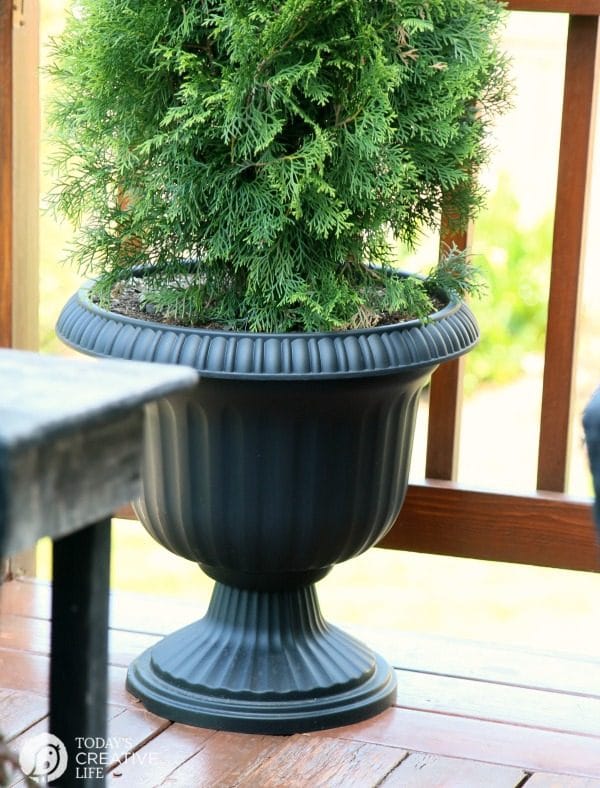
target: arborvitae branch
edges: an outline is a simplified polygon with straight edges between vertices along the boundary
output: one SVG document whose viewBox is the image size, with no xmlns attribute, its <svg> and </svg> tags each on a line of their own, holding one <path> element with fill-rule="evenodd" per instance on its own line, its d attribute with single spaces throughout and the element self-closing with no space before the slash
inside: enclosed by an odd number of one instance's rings
<svg viewBox="0 0 600 788">
<path fill-rule="evenodd" d="M 189 0 L 184 4 L 153 0 L 80 0 L 55 48 L 51 72 L 58 88 L 51 120 L 57 140 L 57 184 L 52 198 L 56 209 L 80 226 L 73 254 L 78 265 L 97 274 L 104 293 L 145 264 L 150 270 L 154 301 L 190 323 L 213 322 L 256 330 L 327 329 L 356 324 L 377 312 L 414 311 L 422 317 L 431 306 L 427 296 L 416 296 L 414 281 L 404 285 L 384 272 L 366 275 L 364 264 L 390 266 L 397 238 L 412 244 L 424 226 L 437 227 L 442 204 L 462 226 L 473 216 L 483 199 L 475 175 L 487 156 L 486 133 L 492 114 L 506 105 L 506 65 L 495 38 L 504 11 L 496 0 Z"/>
</svg>

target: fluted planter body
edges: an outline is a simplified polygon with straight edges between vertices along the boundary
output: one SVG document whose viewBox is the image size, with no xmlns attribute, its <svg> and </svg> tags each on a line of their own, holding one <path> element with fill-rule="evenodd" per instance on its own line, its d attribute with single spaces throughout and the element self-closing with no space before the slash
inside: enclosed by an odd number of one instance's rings
<svg viewBox="0 0 600 788">
<path fill-rule="evenodd" d="M 183 722 L 235 730 L 288 733 L 354 722 L 386 708 L 395 699 L 395 676 L 385 661 L 321 618 L 314 585 L 333 565 L 357 555 L 380 540 L 398 516 L 406 491 L 418 396 L 438 363 L 466 352 L 477 341 L 477 329 L 470 311 L 463 303 L 452 303 L 424 325 L 414 322 L 366 330 L 320 334 L 259 335 L 191 329 L 134 320 L 96 308 L 83 290 L 67 304 L 58 322 L 58 334 L 70 345 L 88 354 L 189 365 L 200 371 L 201 381 L 195 390 L 151 405 L 144 471 L 144 496 L 134 505 L 146 529 L 167 549 L 197 563 L 217 582 L 206 618 L 170 636 L 136 660 L 128 673 L 128 686 L 152 711 Z"/>
<path fill-rule="evenodd" d="M 147 447 L 145 497 L 135 506 L 144 525 L 159 542 L 175 553 L 199 562 L 210 576 L 245 588 L 272 589 L 304 584 L 309 576 L 320 575 L 335 563 L 359 554 L 383 536 L 395 519 L 403 501 L 418 395 L 423 383 L 423 375 L 393 376 L 374 379 L 304 382 L 206 380 L 189 395 L 163 401 L 151 409 L 150 418 L 156 439 Z"/>
</svg>

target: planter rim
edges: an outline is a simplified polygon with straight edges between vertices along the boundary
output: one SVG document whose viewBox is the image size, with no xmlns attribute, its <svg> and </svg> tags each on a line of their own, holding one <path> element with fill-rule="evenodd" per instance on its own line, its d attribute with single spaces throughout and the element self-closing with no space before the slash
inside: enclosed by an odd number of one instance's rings
<svg viewBox="0 0 600 788">
<path fill-rule="evenodd" d="M 469 307 L 461 300 L 452 297 L 444 308 L 432 314 L 426 324 L 417 319 L 369 328 L 322 332 L 257 333 L 180 326 L 131 317 L 102 308 L 91 300 L 90 291 L 94 283 L 90 281 L 84 284 L 64 306 L 55 328 L 61 340 L 78 351 L 95 356 L 178 364 L 194 367 L 204 377 L 285 380 L 344 378 L 391 374 L 430 367 L 464 354 L 477 344 L 479 336 L 477 323 Z"/>
</svg>

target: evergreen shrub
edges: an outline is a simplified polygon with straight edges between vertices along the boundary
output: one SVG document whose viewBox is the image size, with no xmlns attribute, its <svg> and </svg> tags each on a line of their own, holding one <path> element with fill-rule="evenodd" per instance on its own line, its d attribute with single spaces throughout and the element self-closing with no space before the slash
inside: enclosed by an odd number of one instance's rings
<svg viewBox="0 0 600 788">
<path fill-rule="evenodd" d="M 453 252 L 425 281 L 390 274 L 398 239 L 413 246 L 422 228 L 439 226 L 442 211 L 460 228 L 475 214 L 483 199 L 476 174 L 487 158 L 489 121 L 505 106 L 508 90 L 507 67 L 497 39 L 505 10 L 496 0 L 136 0 L 77 0 L 64 32 L 54 43 L 51 71 L 58 89 L 51 116 L 56 146 L 57 183 L 51 198 L 58 212 L 73 221 L 77 229 L 72 255 L 80 268 L 97 276 L 97 295 L 106 300 L 114 286 L 144 272 L 145 299 L 185 323 L 258 331 L 327 330 L 364 326 L 404 312 L 424 319 L 440 286 L 461 293 L 473 287 L 468 259 Z"/>
</svg>

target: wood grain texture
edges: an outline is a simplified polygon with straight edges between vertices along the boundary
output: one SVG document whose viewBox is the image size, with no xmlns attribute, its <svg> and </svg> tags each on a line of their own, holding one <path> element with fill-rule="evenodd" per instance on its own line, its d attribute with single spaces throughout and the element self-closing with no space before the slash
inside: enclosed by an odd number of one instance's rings
<svg viewBox="0 0 600 788">
<path fill-rule="evenodd" d="M 460 424 L 462 408 L 462 386 L 464 370 L 464 356 L 443 364 L 433 373 L 429 391 L 428 428 L 425 476 L 432 479 L 455 480 L 458 471 Z M 472 239 L 472 224 L 467 231 L 458 233 L 448 231 L 442 232 L 440 247 L 440 257 L 449 248 L 456 247 L 463 250 L 470 246 Z"/>
<path fill-rule="evenodd" d="M 12 297 L 13 283 L 12 260 L 12 233 L 13 225 L 12 192 L 13 141 L 12 128 L 12 24 L 13 8 L 12 0 L 0 0 L 0 347 L 10 347 L 12 343 Z"/>
<path fill-rule="evenodd" d="M 526 776 L 525 772 L 517 768 L 507 767 L 462 759 L 448 758 L 419 753 L 412 753 L 401 764 L 388 775 L 381 784 L 381 788 L 483 788 L 515 788 Z"/>
<path fill-rule="evenodd" d="M 406 671 L 418 671 L 439 675 L 579 695 L 600 697 L 600 662 L 592 657 L 583 657 L 576 654 L 526 650 L 513 646 L 413 632 L 389 631 L 385 648 L 376 642 L 377 631 L 355 626 L 350 633 L 362 641 L 376 646 L 396 667 Z M 161 632 L 170 632 L 195 618 L 181 611 L 188 605 L 178 598 L 151 597 L 120 591 L 112 594 L 113 617 L 109 638 L 109 664 L 126 667 L 134 658 L 160 638 L 159 634 L 147 634 L 129 629 L 140 625 L 135 619 L 135 605 L 139 606 L 139 618 L 143 618 L 141 605 L 153 613 L 153 628 Z M 0 589 L 0 648 L 20 652 L 42 655 L 49 654 L 49 586 L 45 583 L 19 580 L 11 582 Z M 29 617 L 32 612 L 45 614 L 46 618 Z M 20 611 L 20 615 L 8 611 L 16 608 Z M 144 620 L 142 626 L 149 626 Z"/>
<path fill-rule="evenodd" d="M 0 688 L 28 691 L 45 697 L 48 693 L 49 658 L 45 656 L 0 649 Z M 108 677 L 108 693 L 109 703 L 123 707 L 138 707 L 138 701 L 125 690 L 126 669 L 116 666 L 109 666 Z"/>
<path fill-rule="evenodd" d="M 217 732 L 172 724 L 150 713 L 124 691 L 125 668 L 111 667 L 109 678 L 108 736 L 111 773 L 108 778 L 123 785 L 238 786 L 357 786 L 361 788 L 446 785 L 460 788 L 521 785 L 525 773 L 544 769 L 549 775 L 529 779 L 532 788 L 592 788 L 600 775 L 600 734 L 597 707 L 600 703 L 600 665 L 589 659 L 531 652 L 491 644 L 467 642 L 434 636 L 390 632 L 404 658 L 399 675 L 398 707 L 356 725 L 292 737 L 258 736 Z M 12 748 L 17 750 L 30 737 L 46 729 L 47 655 L 18 650 L 11 631 L 19 617 L 30 627 L 36 649 L 44 646 L 47 635 L 38 628 L 48 621 L 28 616 L 32 612 L 47 615 L 48 585 L 13 580 L 0 589 L 0 626 L 3 642 L 13 645 L 0 651 L 0 727 L 10 731 Z M 158 630 L 172 628 L 172 613 L 179 609 L 178 599 L 163 599 L 162 605 L 152 605 Z M 133 614 L 133 596 L 125 594 L 127 610 L 124 619 Z M 116 636 L 148 637 L 137 632 L 115 632 Z M 114 608 L 119 609 L 120 592 L 113 599 Z M 26 639 L 27 628 L 21 630 L 20 640 Z M 8 607 L 12 610 L 5 618 L 1 612 Z"/>
<path fill-rule="evenodd" d="M 29 652 L 39 654 L 48 654 L 50 639 L 50 622 L 45 620 L 22 617 L 7 613 L 0 615 L 0 648 Z"/>
<path fill-rule="evenodd" d="M 88 362 L 0 348 L 0 406 L 3 416 L 0 422 L 0 555 L 5 556 L 33 546 L 39 538 L 64 536 L 86 525 L 111 515 L 117 507 L 134 499 L 140 490 L 145 404 L 197 383 L 197 373 L 186 367 L 107 360 Z"/>
<path fill-rule="evenodd" d="M 40 126 L 39 75 L 39 10 L 40 0 L 21 0 L 14 2 L 13 49 L 13 226 L 12 265 L 13 271 L 12 294 L 13 301 L 12 346 L 24 349 L 37 350 L 39 346 L 39 185 L 40 162 L 39 158 Z"/>
<path fill-rule="evenodd" d="M 136 749 L 109 773 L 109 778 L 112 783 L 112 778 L 121 785 L 139 788 L 161 785 L 164 781 L 169 785 L 168 778 L 175 768 L 194 756 L 209 738 L 214 735 L 214 731 L 177 724 L 172 724 L 156 736 L 148 739 L 143 746 Z"/>
<path fill-rule="evenodd" d="M 576 777 L 566 775 L 543 773 L 538 773 L 531 776 L 525 784 L 529 788 L 600 788 L 600 779 Z"/>
<path fill-rule="evenodd" d="M 51 584 L 44 582 L 23 578 L 12 580 L 0 586 L 0 627 L 7 615 L 24 616 L 49 620 L 51 607 Z"/>
<path fill-rule="evenodd" d="M 9 745 L 13 752 L 18 753 L 25 744 L 34 737 L 49 732 L 49 718 L 46 716 L 40 720 L 17 736 L 9 741 Z M 112 736 L 112 726 L 115 719 L 122 714 L 124 710 L 121 707 L 109 705 L 107 709 L 107 716 L 109 720 L 109 737 Z M 12 777 L 9 783 L 10 788 L 14 786 L 19 786 L 19 788 L 28 788 L 23 776 L 20 772 L 16 772 Z M 84 785 L 83 780 L 79 779 L 73 782 L 76 785 Z M 70 755 L 75 758 L 76 753 L 71 752 Z M 132 724 L 135 732 L 135 723 Z M 94 782 L 99 785 L 99 781 Z"/>
<path fill-rule="evenodd" d="M 40 733 L 48 732 L 49 728 L 49 719 L 47 715 L 14 738 L 10 740 L 13 747 L 18 750 L 27 739 Z M 107 707 L 107 716 L 109 723 L 109 733 L 111 732 L 114 719 L 121 715 L 125 710 L 122 706 L 110 704 Z"/>
<path fill-rule="evenodd" d="M 598 739 L 598 749 L 600 753 L 600 697 L 596 697 L 567 694 L 446 676 L 438 676 L 420 672 L 397 671 L 398 685 L 398 695 L 396 703 L 399 707 L 502 723 L 530 728 L 593 736 Z"/>
<path fill-rule="evenodd" d="M 489 682 L 498 685 L 544 690 L 578 696 L 593 696 L 600 699 L 600 660 L 592 656 L 585 658 L 573 654 L 526 650 L 513 646 L 410 632 L 396 632 L 392 634 L 393 650 L 386 650 L 386 657 L 397 668 L 441 676 L 472 679 L 478 682 Z M 363 634 L 357 630 L 353 633 L 365 642 L 375 644 L 375 635 Z"/>
<path fill-rule="evenodd" d="M 402 511 L 394 526 L 378 546 L 472 558 L 592 571 L 600 570 L 600 558 L 590 504 L 551 493 L 525 496 L 470 490 L 449 483 L 432 481 L 422 485 L 410 485 Z"/>
<path fill-rule="evenodd" d="M 352 748 L 347 748 L 346 743 L 338 740 L 299 734 L 290 738 L 269 758 L 259 766 L 249 771 L 236 781 L 236 788 L 280 788 L 284 786 L 309 786 L 316 788 L 361 788 L 378 785 L 408 754 L 396 746 L 383 746 L 371 743 L 352 742 Z"/>
<path fill-rule="evenodd" d="M 135 753 L 172 724 L 141 709 L 125 709 L 110 704 L 107 711 L 108 725 L 105 771 L 117 768 L 124 762 L 135 757 Z M 14 738 L 9 737 L 11 749 L 18 753 L 21 747 L 31 738 L 42 733 L 48 732 L 48 717 L 46 716 Z M 89 752 L 84 742 L 79 742 L 68 750 L 71 760 L 78 759 L 80 764 L 90 764 Z M 18 776 L 9 785 L 22 785 Z M 78 785 L 83 784 L 82 778 L 75 778 L 73 784 Z M 101 784 L 98 779 L 95 784 Z"/>
<path fill-rule="evenodd" d="M 117 768 L 124 762 L 131 758 L 133 754 L 142 748 L 162 732 L 172 725 L 169 721 L 152 714 L 140 706 L 135 708 L 123 709 L 119 714 L 111 715 L 108 722 L 107 770 Z"/>
<path fill-rule="evenodd" d="M 237 786 L 242 776 L 252 772 L 279 750 L 285 746 L 287 740 L 280 737 L 224 732 L 218 732 L 213 736 L 208 738 L 199 752 L 172 772 L 168 778 L 168 785 L 199 788 L 215 788 L 215 786 Z"/>
<path fill-rule="evenodd" d="M 433 373 L 429 394 L 428 436 L 427 442 L 425 476 L 429 479 L 454 481 L 457 477 L 459 454 L 464 366 L 465 358 L 461 357 L 443 364 Z"/>
<path fill-rule="evenodd" d="M 6 740 L 11 740 L 44 718 L 48 712 L 48 702 L 46 698 L 26 691 L 19 691 L 7 689 L 0 689 L 0 731 Z"/>
<path fill-rule="evenodd" d="M 127 639 L 131 639 L 138 633 L 154 638 L 167 634 L 202 617 L 208 605 L 210 594 L 207 588 L 204 598 L 200 596 L 197 604 L 191 603 L 189 599 L 178 599 L 175 605 L 173 597 L 122 591 L 111 595 L 110 626 L 116 630 L 124 630 Z M 21 578 L 0 586 L 0 629 L 5 616 L 14 615 L 29 618 L 50 620 L 51 586 L 48 582 Z"/>
<path fill-rule="evenodd" d="M 49 657 L 40 655 L 25 655 L 19 652 L 0 650 L 0 680 L 2 688 L 6 689 L 27 691 L 42 696 L 47 696 L 48 692 Z"/>
<path fill-rule="evenodd" d="M 1 482 L 7 485 L 3 502 L 7 506 L 0 513 L 6 520 L 0 524 L 0 552 L 8 555 L 32 546 L 43 536 L 61 537 L 80 529 L 84 524 L 96 521 L 111 515 L 116 505 L 132 499 L 138 494 L 141 482 L 140 473 L 144 423 L 144 410 L 140 407 L 129 412 L 82 421 L 80 427 L 75 422 L 64 435 L 39 436 L 39 442 L 12 450 L 3 446 L 0 434 L 0 455 L 4 464 Z"/>
<path fill-rule="evenodd" d="M 585 777 L 600 778 L 600 750 L 598 738 L 532 728 L 451 715 L 394 707 L 372 719 L 359 724 L 327 731 L 326 736 L 402 747 L 409 750 L 517 767 L 529 771 L 546 771 Z"/>
<path fill-rule="evenodd" d="M 537 489 L 561 492 L 566 489 L 569 453 L 580 286 L 590 176 L 598 65 L 598 17 L 572 16 L 569 22 L 557 187 L 543 387 L 538 464 Z"/>
</svg>

